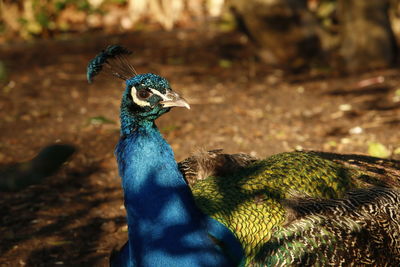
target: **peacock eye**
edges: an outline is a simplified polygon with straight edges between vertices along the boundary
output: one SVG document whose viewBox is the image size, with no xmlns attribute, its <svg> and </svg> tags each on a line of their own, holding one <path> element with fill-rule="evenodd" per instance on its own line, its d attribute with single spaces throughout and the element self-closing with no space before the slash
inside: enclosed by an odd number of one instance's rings
<svg viewBox="0 0 400 267">
<path fill-rule="evenodd" d="M 145 99 L 149 98 L 152 94 L 150 91 L 146 90 L 139 90 L 137 93 L 137 97 L 140 99 Z"/>
</svg>

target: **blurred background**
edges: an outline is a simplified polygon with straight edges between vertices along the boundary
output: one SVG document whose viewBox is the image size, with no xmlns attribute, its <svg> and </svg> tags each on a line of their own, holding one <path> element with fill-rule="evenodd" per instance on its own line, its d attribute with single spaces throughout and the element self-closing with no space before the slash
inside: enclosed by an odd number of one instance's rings
<svg viewBox="0 0 400 267">
<path fill-rule="evenodd" d="M 124 84 L 109 75 L 100 75 L 91 86 L 86 81 L 86 66 L 89 60 L 109 44 L 119 43 L 133 51 L 132 62 L 139 73 L 154 72 L 167 78 L 175 90 L 183 94 L 192 107 L 191 111 L 176 109 L 159 119 L 158 126 L 172 147 L 178 162 L 199 149 L 223 149 L 228 153 L 244 152 L 259 157 L 297 149 L 366 154 L 384 158 L 400 159 L 400 78 L 398 72 L 398 49 L 400 34 L 400 0 L 64 0 L 0 0 L 0 266 L 107 266 L 110 252 L 124 243 L 127 237 L 122 194 L 113 151 L 119 136 L 119 103 Z"/>
</svg>

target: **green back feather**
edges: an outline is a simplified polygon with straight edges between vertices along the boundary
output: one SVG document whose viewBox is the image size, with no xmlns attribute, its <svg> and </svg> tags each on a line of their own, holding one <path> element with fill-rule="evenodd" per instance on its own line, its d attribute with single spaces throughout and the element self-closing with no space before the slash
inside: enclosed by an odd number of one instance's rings
<svg viewBox="0 0 400 267">
<path fill-rule="evenodd" d="M 196 203 L 203 211 L 224 224 L 235 234 L 244 247 L 248 264 L 259 254 L 261 249 L 265 250 L 265 245 L 276 232 L 282 231 L 282 226 L 287 223 L 290 216 L 290 210 L 284 204 L 292 198 L 294 192 L 304 196 L 321 199 L 343 198 L 349 190 L 362 187 L 368 185 L 367 176 L 363 172 L 323 158 L 314 153 L 292 152 L 275 155 L 253 164 L 229 177 L 211 177 L 198 181 L 192 188 Z M 294 250 L 305 245 L 301 243 L 287 244 Z M 270 258 L 271 264 L 278 258 Z"/>
</svg>

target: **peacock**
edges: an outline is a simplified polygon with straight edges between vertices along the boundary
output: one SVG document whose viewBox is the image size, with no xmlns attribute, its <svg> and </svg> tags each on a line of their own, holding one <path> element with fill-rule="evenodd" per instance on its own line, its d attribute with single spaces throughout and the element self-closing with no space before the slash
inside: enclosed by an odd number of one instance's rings
<svg viewBox="0 0 400 267">
<path fill-rule="evenodd" d="M 128 242 L 111 257 L 111 266 L 310 266 L 333 265 L 342 266 L 353 265 L 400 266 L 400 162 L 353 155 L 342 155 L 310 151 L 299 151 L 282 153 L 263 159 L 258 159 L 245 154 L 225 154 L 220 150 L 202 151 L 179 163 L 175 161 L 172 149 L 159 132 L 155 123 L 156 119 L 174 107 L 190 108 L 189 104 L 173 90 L 166 79 L 156 74 L 137 74 L 128 59 L 130 51 L 118 45 L 110 45 L 88 63 L 87 76 L 89 82 L 104 69 L 113 75 L 124 80 L 126 84 L 120 105 L 121 134 L 115 150 L 124 196 L 128 227 Z"/>
</svg>

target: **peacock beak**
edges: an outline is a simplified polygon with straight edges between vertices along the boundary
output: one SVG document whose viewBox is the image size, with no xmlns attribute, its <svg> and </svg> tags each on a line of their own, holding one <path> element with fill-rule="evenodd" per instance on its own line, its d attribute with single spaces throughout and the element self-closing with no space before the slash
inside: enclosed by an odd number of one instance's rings
<svg viewBox="0 0 400 267">
<path fill-rule="evenodd" d="M 186 102 L 186 100 L 181 97 L 177 93 L 170 90 L 167 90 L 166 94 L 164 95 L 163 96 L 163 100 L 159 103 L 164 107 L 184 107 L 188 109 L 190 109 L 190 105 Z"/>
</svg>

